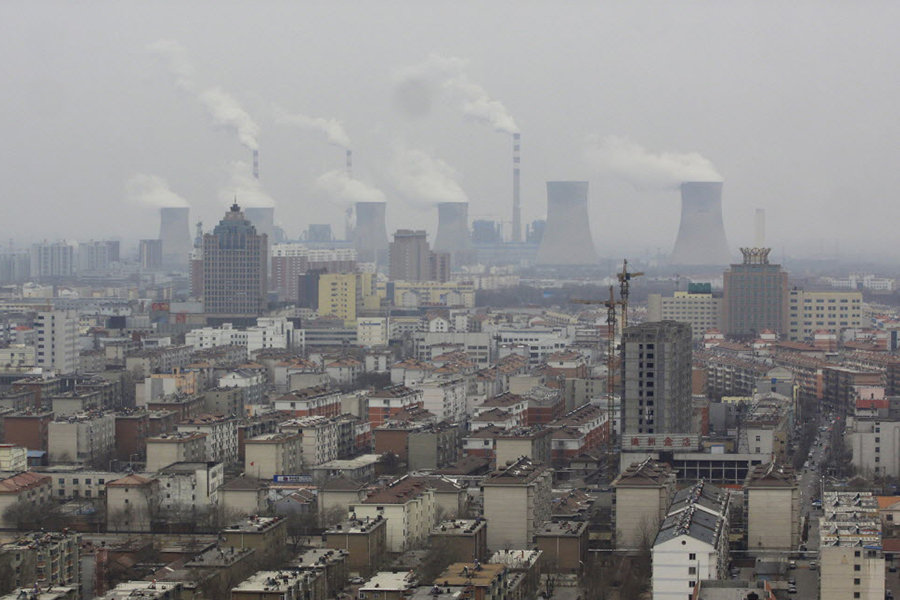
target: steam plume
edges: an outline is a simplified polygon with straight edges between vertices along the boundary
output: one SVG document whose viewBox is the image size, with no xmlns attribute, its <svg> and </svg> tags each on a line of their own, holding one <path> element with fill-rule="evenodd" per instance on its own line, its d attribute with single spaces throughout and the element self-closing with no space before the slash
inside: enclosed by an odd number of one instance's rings
<svg viewBox="0 0 900 600">
<path fill-rule="evenodd" d="M 367 202 L 386 202 L 386 196 L 382 191 L 356 179 L 351 178 L 345 170 L 331 170 L 318 177 L 316 181 L 316 187 L 326 193 L 330 198 L 344 203 Z"/>
<path fill-rule="evenodd" d="M 620 177 L 639 188 L 664 189 L 678 187 L 682 182 L 693 181 L 703 182 L 712 181 L 722 181 L 722 177 L 717 171 L 711 161 L 696 152 L 685 153 L 653 152 L 626 138 L 614 136 L 602 137 L 590 136 L 587 141 L 586 156 L 591 163 L 609 173 Z"/>
<path fill-rule="evenodd" d="M 231 178 L 228 185 L 220 190 L 219 199 L 224 204 L 230 204 L 236 198 L 238 204 L 243 207 L 275 207 L 275 201 L 265 190 L 259 180 L 253 177 L 247 162 L 237 161 L 231 164 Z"/>
<path fill-rule="evenodd" d="M 149 45 L 147 49 L 165 61 L 178 89 L 190 94 L 201 104 L 216 124 L 230 130 L 236 134 L 241 144 L 252 150 L 258 149 L 259 127 L 236 99 L 227 92 L 218 87 L 203 88 L 194 81 L 193 68 L 187 57 L 187 52 L 181 44 L 173 40 L 163 39 Z"/>
<path fill-rule="evenodd" d="M 397 189 L 405 196 L 411 200 L 427 203 L 450 202 L 468 202 L 468 196 L 456 180 L 457 174 L 455 169 L 441 159 L 435 158 L 420 150 L 408 149 L 397 152 L 391 166 L 390 172 Z"/>
<path fill-rule="evenodd" d="M 341 121 L 333 118 L 313 117 L 298 113 L 289 113 L 276 106 L 275 110 L 277 122 L 302 128 L 303 129 L 320 133 L 324 135 L 329 143 L 348 149 L 351 145 L 350 139 Z"/>
<path fill-rule="evenodd" d="M 189 203 L 182 197 L 170 189 L 166 181 L 159 176 L 140 173 L 130 177 L 126 183 L 126 196 L 130 202 L 156 207 L 188 207 Z"/>
<path fill-rule="evenodd" d="M 461 112 L 468 117 L 491 126 L 498 132 L 509 134 L 518 133 L 518 128 L 513 117 L 505 106 L 499 101 L 492 98 L 482 86 L 470 80 L 465 70 L 467 62 L 457 57 L 447 57 L 433 54 L 420 64 L 400 70 L 396 74 L 395 100 L 400 108 L 409 114 L 417 116 L 427 113 L 430 109 L 433 96 L 437 90 L 443 90 L 448 93 Z"/>
</svg>

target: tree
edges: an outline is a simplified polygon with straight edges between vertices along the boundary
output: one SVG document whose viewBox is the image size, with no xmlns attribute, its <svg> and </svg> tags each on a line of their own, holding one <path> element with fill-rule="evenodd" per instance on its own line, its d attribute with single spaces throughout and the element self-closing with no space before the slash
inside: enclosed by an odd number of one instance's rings
<svg viewBox="0 0 900 600">
<path fill-rule="evenodd" d="M 425 585 L 432 583 L 456 558 L 451 550 L 450 540 L 445 537 L 437 537 L 432 543 L 428 544 L 425 555 L 422 558 L 416 570 L 417 579 Z M 466 562 L 470 561 L 467 557 Z"/>
<path fill-rule="evenodd" d="M 20 530 L 35 529 L 40 529 L 43 525 L 43 519 L 45 515 L 49 510 L 48 506 L 25 501 L 19 501 L 5 509 L 3 516 L 4 523 Z"/>
<path fill-rule="evenodd" d="M 292 511 L 286 515 L 286 527 L 288 540 L 295 552 L 299 551 L 303 544 L 304 539 L 312 535 L 317 528 L 318 522 L 316 513 L 312 512 L 308 512 Z"/>
</svg>

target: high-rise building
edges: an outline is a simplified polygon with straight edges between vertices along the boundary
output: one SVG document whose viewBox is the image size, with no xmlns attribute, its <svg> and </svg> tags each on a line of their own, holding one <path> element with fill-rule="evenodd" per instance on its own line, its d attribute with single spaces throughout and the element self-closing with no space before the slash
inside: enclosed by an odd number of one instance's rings
<svg viewBox="0 0 900 600">
<path fill-rule="evenodd" d="M 687 433 L 691 432 L 692 398 L 691 378 L 692 362 L 691 329 L 688 324 L 674 321 L 661 321 L 644 323 L 626 328 L 622 337 L 623 353 L 622 369 L 624 385 L 622 400 L 622 427 L 625 435 L 634 434 L 652 434 Z"/>
<path fill-rule="evenodd" d="M 252 223 L 246 218 L 236 202 L 211 233 L 204 235 L 202 252 L 203 268 L 203 304 L 205 313 L 219 315 L 254 316 L 261 314 L 267 307 L 267 236 L 258 234 Z"/>
<path fill-rule="evenodd" d="M 45 242 L 33 244 L 31 250 L 31 276 L 37 280 L 54 278 L 71 277 L 75 274 L 76 267 L 75 260 L 75 246 L 67 242 L 61 242 L 49 243 Z"/>
<path fill-rule="evenodd" d="M 139 255 L 140 265 L 142 269 L 152 270 L 161 268 L 163 262 L 162 241 L 158 239 L 142 239 L 139 243 Z"/>
<path fill-rule="evenodd" d="M 724 301 L 723 305 L 725 334 L 737 336 L 756 336 L 766 329 L 782 333 L 787 313 L 788 287 L 788 276 L 779 265 L 769 263 L 770 248 L 741 248 L 744 263 L 731 265 L 730 269 L 724 273 Z"/>
<path fill-rule="evenodd" d="M 394 241 L 390 243 L 389 252 L 390 269 L 389 274 L 391 280 L 412 281 L 424 281 L 429 279 L 429 259 L 430 251 L 424 230 L 416 230 L 400 229 L 394 235 Z"/>
<path fill-rule="evenodd" d="M 794 289 L 789 292 L 788 301 L 787 322 L 782 332 L 792 341 L 812 341 L 816 333 L 824 331 L 838 335 L 844 330 L 850 328 L 862 328 L 864 324 L 862 308 L 862 293 L 857 291 L 807 291 L 799 289 Z"/>
<path fill-rule="evenodd" d="M 51 311 L 38 313 L 35 323 L 36 336 L 36 348 L 35 361 L 37 366 L 55 371 L 62 374 L 73 373 L 77 370 L 78 362 L 77 334 L 78 326 L 78 318 L 76 314 L 65 311 Z"/>
<path fill-rule="evenodd" d="M 676 291 L 672 297 L 665 297 L 658 294 L 648 294 L 648 321 L 673 320 L 690 324 L 694 340 L 701 340 L 707 331 L 714 328 L 722 329 L 722 299 L 721 294 L 713 294 L 707 283 L 705 287 L 698 284 L 690 284 L 689 291 Z"/>
</svg>

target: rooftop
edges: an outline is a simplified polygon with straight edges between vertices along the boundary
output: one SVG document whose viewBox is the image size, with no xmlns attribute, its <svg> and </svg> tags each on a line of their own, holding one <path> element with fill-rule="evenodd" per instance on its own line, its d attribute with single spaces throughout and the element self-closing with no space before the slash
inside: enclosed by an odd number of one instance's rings
<svg viewBox="0 0 900 600">
<path fill-rule="evenodd" d="M 495 564 L 504 565 L 513 570 L 521 570 L 530 568 L 540 557 L 542 552 L 538 550 L 500 550 L 495 552 L 487 562 L 491 564 Z"/>
<path fill-rule="evenodd" d="M 309 574 L 303 572 L 298 570 L 282 570 L 278 571 L 258 571 L 248 578 L 233 588 L 232 591 L 249 592 L 287 592 L 305 582 L 309 582 Z"/>
<path fill-rule="evenodd" d="M 443 586 L 463 586 L 488 587 L 506 571 L 507 566 L 502 564 L 458 563 L 453 563 L 440 575 L 435 580 L 435 584 Z"/>
<path fill-rule="evenodd" d="M 486 522 L 482 519 L 454 519 L 452 520 L 444 521 L 437 525 L 432 531 L 431 535 L 473 535 L 486 527 Z"/>
<path fill-rule="evenodd" d="M 356 519 L 351 519 L 335 525 L 326 531 L 326 534 L 366 534 L 370 533 L 378 527 L 383 526 L 386 521 L 380 515 L 374 518 Z"/>
<path fill-rule="evenodd" d="M 487 477 L 482 485 L 525 485 L 533 482 L 549 472 L 547 468 L 541 465 L 533 463 L 528 457 L 521 457 L 515 462 L 501 470 L 496 471 Z"/>
<path fill-rule="evenodd" d="M 226 548 L 214 546 L 193 557 L 190 561 L 186 562 L 185 566 L 189 568 L 206 568 L 227 567 L 243 559 L 251 556 L 255 551 L 250 548 L 236 548 L 234 547 Z"/>
<path fill-rule="evenodd" d="M 359 592 L 376 592 L 388 590 L 391 591 L 404 591 L 409 589 L 415 585 L 415 581 L 413 573 L 406 571 L 394 573 L 396 572 L 379 571 L 359 588 Z"/>
<path fill-rule="evenodd" d="M 274 527 L 280 523 L 284 522 L 283 518 L 277 516 L 273 517 L 251 516 L 245 519 L 229 525 L 222 529 L 222 533 L 255 533 L 265 531 Z"/>
<path fill-rule="evenodd" d="M 548 521 L 535 530 L 535 537 L 577 537 L 583 535 L 588 526 L 587 522 L 581 521 Z"/>
</svg>

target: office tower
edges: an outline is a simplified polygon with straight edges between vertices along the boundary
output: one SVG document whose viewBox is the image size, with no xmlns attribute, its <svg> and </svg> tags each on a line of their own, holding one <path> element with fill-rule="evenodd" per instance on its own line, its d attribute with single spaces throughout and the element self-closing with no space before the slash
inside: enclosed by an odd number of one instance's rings
<svg viewBox="0 0 900 600">
<path fill-rule="evenodd" d="M 691 432 L 692 398 L 691 377 L 692 365 L 691 329 L 688 324 L 674 321 L 646 322 L 625 328 L 622 339 L 623 353 L 622 373 L 624 385 L 622 403 L 624 437 L 633 434 L 682 434 Z"/>
<path fill-rule="evenodd" d="M 424 230 L 416 230 L 400 229 L 394 235 L 394 239 L 389 248 L 389 280 L 412 281 L 424 281 L 429 280 L 429 269 L 430 251 Z"/>
<path fill-rule="evenodd" d="M 65 311 L 38 312 L 35 323 L 35 328 L 37 337 L 35 358 L 36 366 L 63 374 L 73 373 L 77 370 L 78 356 L 77 341 L 78 319 L 77 314 Z"/>
<path fill-rule="evenodd" d="M 570 181 L 549 181 L 547 185 L 548 213 L 546 226 L 543 232 L 537 256 L 537 265 L 594 265 L 597 261 L 597 256 L 591 235 L 588 214 L 588 182 Z"/>
<path fill-rule="evenodd" d="M 267 253 L 268 239 L 265 234 L 258 234 L 252 223 L 246 219 L 239 206 L 235 202 L 211 234 L 204 234 L 202 251 L 203 271 L 203 297 L 204 311 L 209 314 L 243 316 L 253 316 L 261 314 L 267 307 Z"/>
<path fill-rule="evenodd" d="M 787 311 L 788 287 L 788 277 L 778 264 L 770 264 L 768 258 L 771 248 L 741 248 L 744 263 L 731 265 L 730 269 L 724 273 L 724 321 L 726 334 L 736 336 L 756 336 L 766 329 L 776 332 L 782 332 Z"/>
<path fill-rule="evenodd" d="M 386 202 L 357 202 L 355 205 L 356 223 L 353 233 L 354 246 L 359 255 L 360 260 L 370 262 L 382 260 L 387 251 L 389 245 L 386 226 Z"/>
<path fill-rule="evenodd" d="M 87 272 L 107 270 L 111 264 L 119 261 L 119 241 L 91 241 L 84 243 L 80 243 L 78 249 L 78 272 Z"/>
<path fill-rule="evenodd" d="M 152 270 L 161 268 L 162 264 L 162 241 L 158 239 L 142 239 L 139 243 L 139 255 L 140 265 L 142 269 Z"/>
<path fill-rule="evenodd" d="M 185 267 L 188 261 L 188 255 L 192 247 L 189 222 L 189 207 L 184 206 L 172 207 L 160 207 L 160 231 L 159 238 L 162 242 L 163 261 L 166 266 Z"/>
</svg>

